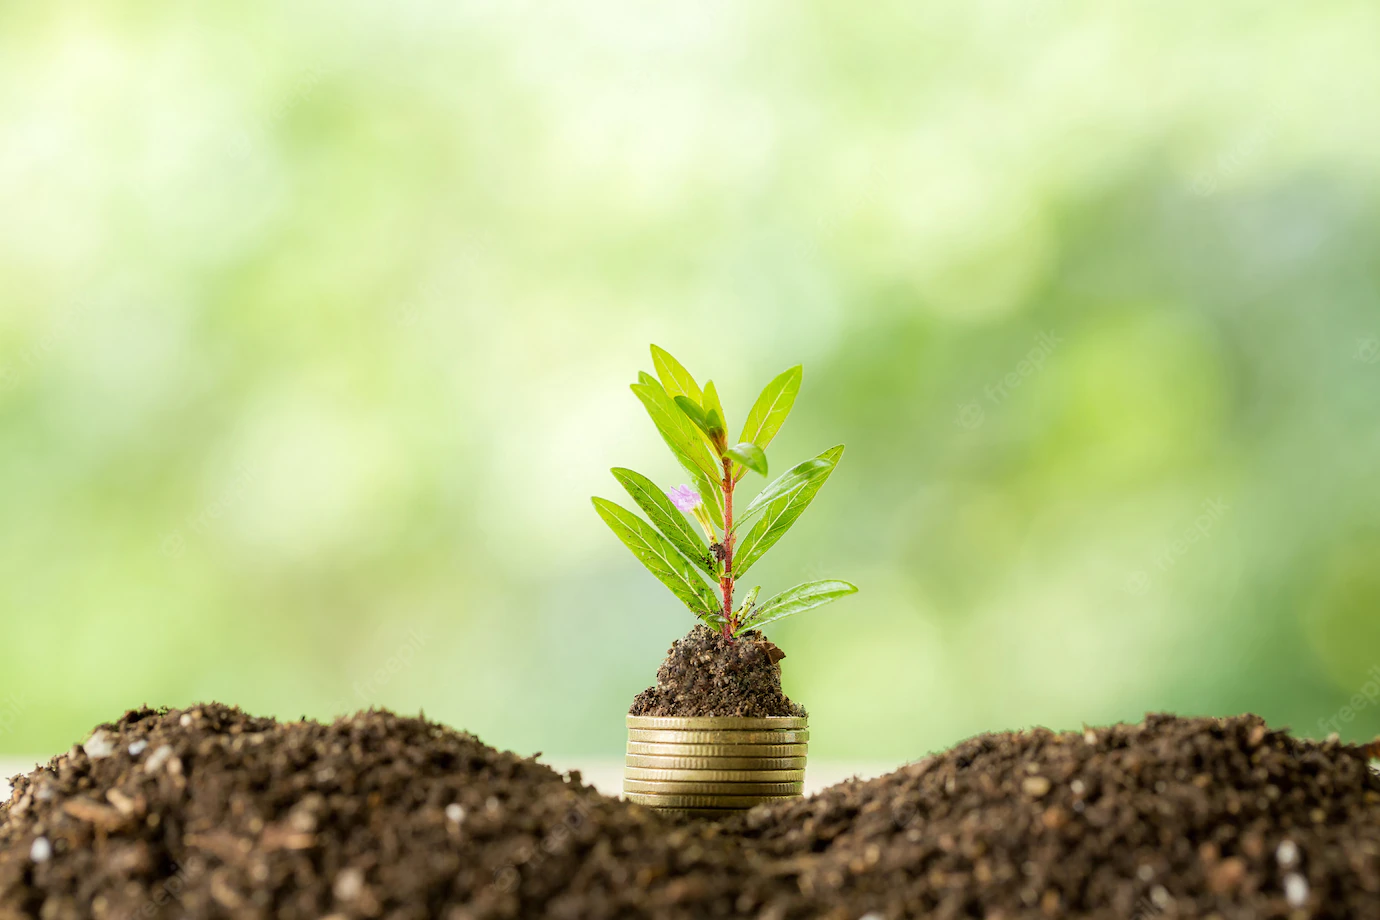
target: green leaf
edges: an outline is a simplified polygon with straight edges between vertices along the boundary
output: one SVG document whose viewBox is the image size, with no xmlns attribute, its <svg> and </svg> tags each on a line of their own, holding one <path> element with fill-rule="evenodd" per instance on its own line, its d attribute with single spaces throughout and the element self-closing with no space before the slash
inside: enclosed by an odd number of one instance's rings
<svg viewBox="0 0 1380 920">
<path fill-rule="evenodd" d="M 679 553 L 709 576 L 715 577 L 714 563 L 708 549 L 695 529 L 669 499 L 663 490 L 659 489 L 650 479 L 630 469 L 614 468 L 611 472 L 647 516 L 653 525 L 660 531 Z"/>
<path fill-rule="evenodd" d="M 712 410 L 708 414 L 697 404 L 687 396 L 679 395 L 673 398 L 676 404 L 700 431 L 713 456 L 720 456 L 720 447 L 724 442 L 725 433 L 718 413 Z"/>
<path fill-rule="evenodd" d="M 705 412 L 699 404 L 689 397 L 683 394 L 672 397 L 675 404 L 697 425 L 703 429 L 708 427 L 707 417 Z"/>
<path fill-rule="evenodd" d="M 722 490 L 719 484 L 723 466 L 714 458 L 699 431 L 673 402 L 659 382 L 644 373 L 646 379 L 631 388 L 643 404 L 676 459 L 691 477 L 694 486 L 704 501 L 714 523 L 721 529 L 725 526 Z"/>
<path fill-rule="evenodd" d="M 715 385 L 711 379 L 705 383 L 701 403 L 707 414 L 712 419 L 715 412 L 719 420 L 719 427 L 727 429 L 726 414 L 720 401 Z"/>
<path fill-rule="evenodd" d="M 841 597 L 858 592 L 857 587 L 847 582 L 836 580 L 822 580 L 799 585 L 782 592 L 763 603 L 739 626 L 738 633 L 751 629 L 755 629 L 775 620 L 820 606 Z"/>
<path fill-rule="evenodd" d="M 799 488 L 781 495 L 767 503 L 761 512 L 761 516 L 743 538 L 734 554 L 733 571 L 735 577 L 740 577 L 785 534 L 808 506 L 834 469 L 844 449 L 843 444 L 823 452 L 817 459 L 829 461 L 829 468 L 824 473 L 815 477 Z"/>
<path fill-rule="evenodd" d="M 749 441 L 735 445 L 727 449 L 726 454 L 742 465 L 764 476 L 768 474 L 767 459 L 763 450 L 757 445 Z"/>
<path fill-rule="evenodd" d="M 804 487 L 817 478 L 828 475 L 834 467 L 834 461 L 823 455 L 798 464 L 764 488 L 735 519 L 734 526 L 735 531 L 763 510 L 773 501 Z"/>
<path fill-rule="evenodd" d="M 721 474 L 721 466 L 711 454 L 699 431 L 691 420 L 667 394 L 660 384 L 654 383 L 636 384 L 631 388 L 641 401 L 667 444 L 687 471 L 704 476 L 712 482 L 717 482 Z"/>
<path fill-rule="evenodd" d="M 707 415 L 702 408 L 685 395 L 673 397 L 676 404 L 700 431 L 715 456 L 719 455 L 719 439 L 723 437 L 724 433 L 722 425 L 717 414 Z"/>
<path fill-rule="evenodd" d="M 748 592 L 739 608 L 735 611 L 735 615 L 738 619 L 740 626 L 737 632 L 741 632 L 743 628 L 741 624 L 753 615 L 757 597 L 760 591 L 760 586 L 755 586 Z"/>
<path fill-rule="evenodd" d="M 748 414 L 740 441 L 750 441 L 765 450 L 788 416 L 800 389 L 803 372 L 802 366 L 798 365 L 775 377 L 763 390 Z"/>
<path fill-rule="evenodd" d="M 600 516 L 646 568 L 699 617 L 717 610 L 719 601 L 714 592 L 699 576 L 691 564 L 684 559 L 669 542 L 633 513 L 611 501 L 597 497 L 591 499 Z"/>
<path fill-rule="evenodd" d="M 655 369 L 667 393 L 672 397 L 683 395 L 688 396 L 697 404 L 703 403 L 703 395 L 700 387 L 692 376 L 677 359 L 656 345 L 651 345 L 651 352 Z"/>
</svg>

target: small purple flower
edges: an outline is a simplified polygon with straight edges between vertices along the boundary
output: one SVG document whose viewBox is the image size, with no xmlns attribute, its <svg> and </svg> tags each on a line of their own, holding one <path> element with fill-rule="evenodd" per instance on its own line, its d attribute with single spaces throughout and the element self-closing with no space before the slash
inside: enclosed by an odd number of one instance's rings
<svg viewBox="0 0 1380 920">
<path fill-rule="evenodd" d="M 684 512 L 691 511 L 700 506 L 702 500 L 697 491 L 688 485 L 682 485 L 666 493 L 676 508 Z"/>
</svg>

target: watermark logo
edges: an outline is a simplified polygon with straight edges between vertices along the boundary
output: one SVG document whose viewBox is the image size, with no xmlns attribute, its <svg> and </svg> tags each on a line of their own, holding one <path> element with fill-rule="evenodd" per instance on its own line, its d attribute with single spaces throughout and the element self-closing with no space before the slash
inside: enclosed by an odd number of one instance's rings
<svg viewBox="0 0 1380 920">
<path fill-rule="evenodd" d="M 561 822 L 549 830 L 537 845 L 525 845 L 519 848 L 510 863 L 493 871 L 493 886 L 501 892 L 510 893 L 516 890 L 521 881 L 521 869 L 526 866 L 539 866 L 547 859 L 560 853 L 567 847 L 572 836 L 584 823 L 589 813 L 589 803 L 582 800 L 569 811 Z"/>
<path fill-rule="evenodd" d="M 984 423 L 986 415 L 985 410 L 979 402 L 970 402 L 960 407 L 957 416 L 957 424 L 961 427 L 968 430 L 975 430 Z"/>
<path fill-rule="evenodd" d="M 1372 337 L 1361 337 L 1356 340 L 1355 359 L 1366 365 L 1374 365 L 1380 362 L 1380 340 Z"/>
<path fill-rule="evenodd" d="M 160 541 L 160 550 L 167 558 L 178 559 L 186 553 L 189 536 L 197 537 L 205 535 L 217 521 L 241 500 L 248 486 L 249 478 L 247 470 L 239 469 L 228 484 L 216 495 L 196 512 L 185 519 L 182 527 L 176 528 L 164 534 Z"/>
<path fill-rule="evenodd" d="M 29 707 L 30 703 L 30 698 L 27 691 L 16 696 L 12 694 L 0 701 L 0 737 L 14 730 L 20 718 Z"/>
<path fill-rule="evenodd" d="M 1273 123 L 1277 120 L 1272 110 L 1266 114 L 1265 123 L 1241 137 L 1237 142 L 1214 158 L 1212 162 L 1195 176 L 1191 184 L 1193 194 L 1199 197 L 1208 197 L 1217 193 L 1223 185 L 1259 156 L 1271 140 L 1274 132 Z"/>
<path fill-rule="evenodd" d="M 1380 665 L 1375 665 L 1367 673 L 1367 681 L 1349 701 L 1330 718 L 1319 718 L 1318 727 L 1324 734 L 1335 733 L 1340 734 L 1341 729 L 1338 723 L 1350 724 L 1360 712 L 1376 704 L 1380 697 Z"/>
<path fill-rule="evenodd" d="M 287 91 L 272 107 L 261 123 L 261 127 L 270 128 L 282 122 L 297 109 L 303 106 L 313 98 L 328 73 L 324 68 L 313 66 L 305 68 L 296 75 Z M 240 160 L 248 158 L 256 149 L 256 144 L 249 130 L 241 129 L 227 142 L 227 148 L 233 157 Z"/>
<path fill-rule="evenodd" d="M 413 628 L 408 631 L 406 639 L 374 672 L 367 680 L 354 682 L 352 686 L 358 698 L 367 703 L 372 701 L 378 692 L 398 674 L 410 668 L 417 654 L 425 646 L 426 636 Z"/>
<path fill-rule="evenodd" d="M 1128 591 L 1134 594 L 1144 594 L 1149 590 L 1151 583 L 1151 578 L 1147 572 L 1142 570 L 1134 572 L 1128 576 L 1126 586 Z"/>
<path fill-rule="evenodd" d="M 1042 371 L 1047 361 L 1062 342 L 1061 338 L 1049 332 L 1041 332 L 1035 339 L 1033 345 L 1013 369 L 983 388 L 983 398 L 973 399 L 961 404 L 956 412 L 955 421 L 958 426 L 967 430 L 975 430 L 983 425 L 987 416 L 987 406 L 998 407 L 1007 400 L 1013 392 Z"/>
<path fill-rule="evenodd" d="M 1219 497 L 1204 501 L 1199 514 L 1189 526 L 1159 555 L 1151 569 L 1132 572 L 1126 579 L 1126 590 L 1133 594 L 1142 595 L 1148 592 L 1158 578 L 1168 573 L 1194 546 L 1213 532 L 1231 507 Z"/>
<path fill-rule="evenodd" d="M 154 886 L 153 892 L 143 906 L 139 914 L 144 917 L 153 917 L 161 914 L 164 907 L 170 901 L 179 900 L 187 887 L 189 878 L 187 867 L 175 865 L 173 875 Z"/>
<path fill-rule="evenodd" d="M 1172 904 L 1173 900 L 1167 889 L 1160 885 L 1155 885 L 1147 896 L 1143 896 L 1137 901 L 1132 916 L 1132 920 L 1148 920 L 1159 915 Z"/>
</svg>

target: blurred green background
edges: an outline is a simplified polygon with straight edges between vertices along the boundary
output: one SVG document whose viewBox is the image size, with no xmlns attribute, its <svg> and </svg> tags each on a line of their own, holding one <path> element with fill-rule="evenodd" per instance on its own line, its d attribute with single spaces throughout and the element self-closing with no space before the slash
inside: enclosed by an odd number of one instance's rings
<svg viewBox="0 0 1380 920">
<path fill-rule="evenodd" d="M 683 480 L 628 388 L 654 340 L 718 385 L 736 425 L 763 382 L 803 361 L 803 394 L 770 455 L 777 470 L 841 441 L 849 453 L 811 510 L 756 570 L 768 594 L 807 578 L 846 577 L 863 593 L 776 627 L 788 692 L 811 709 L 817 758 L 905 760 L 985 729 L 1137 719 L 1148 709 L 1225 715 L 1251 709 L 1309 736 L 1380 734 L 1380 140 L 1375 3 L 842 3 L 437 2 L 0 4 L 0 753 L 49 755 L 131 706 L 217 699 L 288 719 L 381 705 L 442 719 L 525 754 L 618 755 L 624 710 L 692 619 L 604 529 L 587 498 L 621 495 L 607 468 L 627 464 L 670 486 Z"/>
</svg>

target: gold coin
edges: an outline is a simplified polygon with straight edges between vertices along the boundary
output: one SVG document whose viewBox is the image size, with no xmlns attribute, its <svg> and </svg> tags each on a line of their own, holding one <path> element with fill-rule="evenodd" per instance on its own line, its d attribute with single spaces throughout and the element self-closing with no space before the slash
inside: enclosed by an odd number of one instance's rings
<svg viewBox="0 0 1380 920">
<path fill-rule="evenodd" d="M 800 795 L 803 791 L 803 781 L 787 782 L 769 782 L 759 783 L 651 781 L 632 779 L 624 779 L 623 790 L 625 794 L 652 794 L 656 793 L 687 794 L 779 795 Z"/>
<path fill-rule="evenodd" d="M 804 717 L 659 717 L 630 715 L 625 718 L 629 728 L 660 730 L 742 730 L 773 731 L 791 729 L 806 729 L 808 720 Z"/>
<path fill-rule="evenodd" d="M 625 761 L 626 765 L 636 767 L 705 770 L 766 770 L 805 769 L 806 757 L 767 758 L 763 757 L 687 757 L 628 754 Z"/>
<path fill-rule="evenodd" d="M 808 743 L 790 744 L 675 744 L 629 741 L 627 745 L 627 753 L 632 755 L 691 757 L 730 757 L 803 758 L 807 755 Z"/>
<path fill-rule="evenodd" d="M 631 793 L 626 796 L 627 801 L 655 808 L 696 809 L 704 808 L 747 809 L 758 804 L 791 801 L 798 796 L 750 795 L 699 795 L 643 794 Z"/>
<path fill-rule="evenodd" d="M 804 769 L 790 770 L 698 770 L 642 768 L 629 766 L 624 769 L 624 778 L 634 780 L 708 782 L 788 782 L 803 781 L 805 777 Z"/>
<path fill-rule="evenodd" d="M 684 744 L 735 744 L 790 744 L 807 742 L 809 738 L 808 730 L 758 731 L 743 731 L 665 730 L 629 728 L 627 739 L 631 742 L 642 742 Z"/>
</svg>

